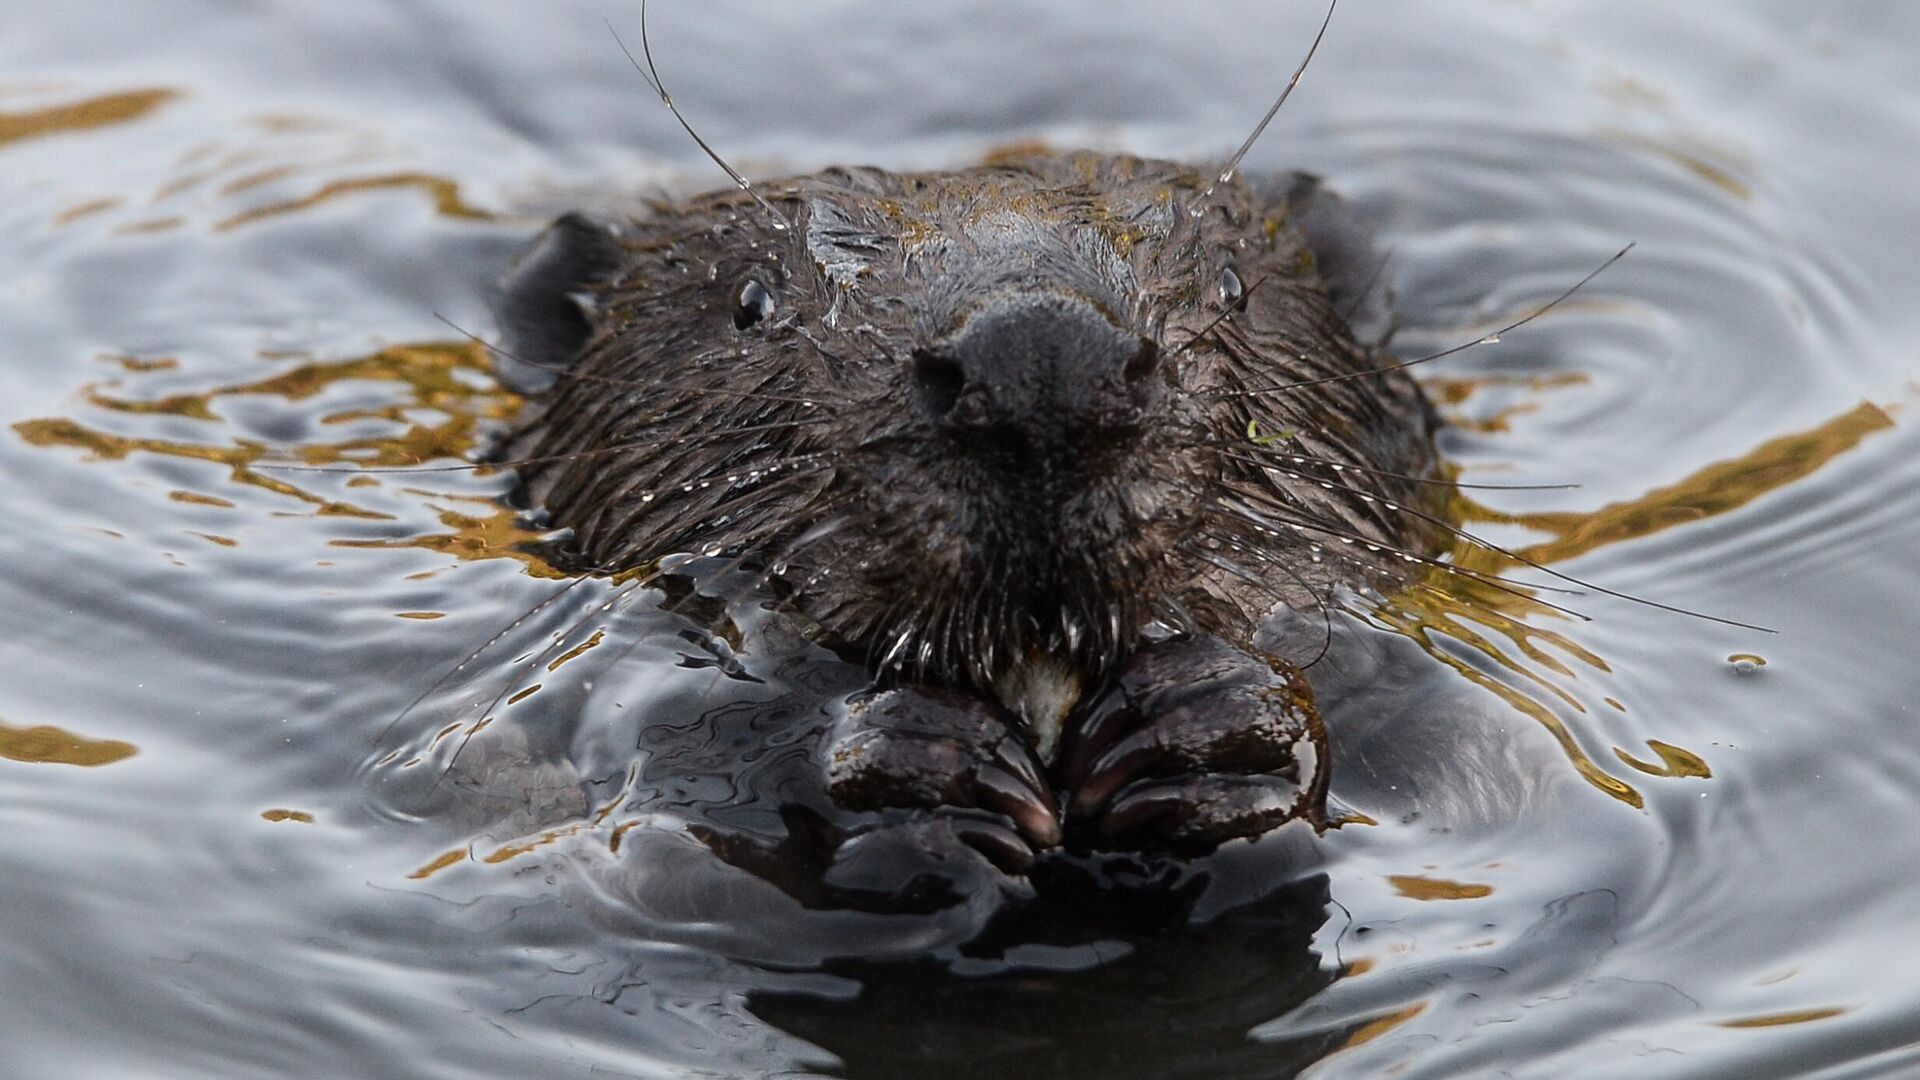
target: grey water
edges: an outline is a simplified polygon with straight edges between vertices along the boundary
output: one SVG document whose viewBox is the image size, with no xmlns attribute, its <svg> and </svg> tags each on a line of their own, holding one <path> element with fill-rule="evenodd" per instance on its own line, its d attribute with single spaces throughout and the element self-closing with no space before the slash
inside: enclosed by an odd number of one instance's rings
<svg viewBox="0 0 1920 1080">
<path fill-rule="evenodd" d="M 776 840 L 783 826 L 769 797 L 822 705 L 861 677 L 743 603 L 719 635 L 646 599 L 598 618 L 615 585 L 573 581 L 532 552 L 499 473 L 378 471 L 477 452 L 516 409 L 463 329 L 489 335 L 488 287 L 553 212 L 724 183 L 640 82 L 606 29 L 638 32 L 630 3 L 15 0 L 0 39 L 0 1073 L 0 1077 L 902 1077 L 1920 1076 L 1920 754 L 1913 641 L 1920 640 L 1920 207 L 1920 8 L 1898 2 L 1351 0 L 1249 167 L 1320 172 L 1378 227 L 1408 356 L 1478 339 L 1555 295 L 1631 241 L 1631 255 L 1539 321 L 1423 369 L 1462 481 L 1561 488 L 1463 491 L 1462 517 L 1486 538 L 1606 588 L 1778 631 L 1745 630 L 1604 595 L 1539 594 L 1592 620 L 1500 595 L 1462 604 L 1438 588 L 1343 603 L 1332 654 L 1311 673 L 1336 735 L 1335 794 L 1366 822 L 1223 852 L 1153 907 L 1062 890 L 1073 902 L 1013 911 L 983 887 L 933 911 L 847 912 L 820 906 L 699 839 Z M 1029 140 L 1213 162 L 1232 152 L 1296 64 L 1324 11 L 1308 3 L 795 3 L 655 1 L 651 40 L 678 104 L 745 173 L 764 178 L 846 162 L 936 169 Z M 473 825 L 434 783 L 390 783 L 415 751 L 447 758 L 495 710 L 472 752 L 523 755 L 490 826 Z"/>
</svg>

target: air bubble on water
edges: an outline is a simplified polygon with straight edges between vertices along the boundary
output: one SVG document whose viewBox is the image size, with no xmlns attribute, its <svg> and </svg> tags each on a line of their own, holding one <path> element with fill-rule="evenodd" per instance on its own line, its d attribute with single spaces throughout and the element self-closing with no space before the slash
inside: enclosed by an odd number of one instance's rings
<svg viewBox="0 0 1920 1080">
<path fill-rule="evenodd" d="M 1742 675 L 1751 675 L 1766 665 L 1767 661 L 1756 654 L 1737 653 L 1731 655 L 1727 658 L 1736 673 Z"/>
</svg>

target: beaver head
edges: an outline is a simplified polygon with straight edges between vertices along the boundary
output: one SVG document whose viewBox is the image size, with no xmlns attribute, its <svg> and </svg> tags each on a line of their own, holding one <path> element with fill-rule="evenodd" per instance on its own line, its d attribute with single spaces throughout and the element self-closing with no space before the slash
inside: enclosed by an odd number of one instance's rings
<svg viewBox="0 0 1920 1080">
<path fill-rule="evenodd" d="M 1344 317 L 1366 304 L 1378 266 L 1338 223 L 1336 202 L 1306 176 L 1206 188 L 1209 174 L 1175 163 L 1092 153 L 1036 154 L 938 174 L 838 168 L 765 186 L 766 202 L 734 190 L 661 205 L 632 220 L 561 219 L 506 286 L 509 381 L 539 395 L 509 452 L 586 565 L 613 572 L 685 552 L 756 560 L 831 637 L 867 651 L 882 672 L 985 688 L 1018 705 L 1107 668 L 1156 625 L 1196 628 L 1243 642 L 1275 607 L 1323 605 L 1332 586 L 1398 581 L 1399 554 L 1422 544 L 1397 506 L 1416 501 L 1432 462 L 1430 414 L 1416 387 L 1398 371 L 1341 379 L 1380 366 Z"/>
</svg>

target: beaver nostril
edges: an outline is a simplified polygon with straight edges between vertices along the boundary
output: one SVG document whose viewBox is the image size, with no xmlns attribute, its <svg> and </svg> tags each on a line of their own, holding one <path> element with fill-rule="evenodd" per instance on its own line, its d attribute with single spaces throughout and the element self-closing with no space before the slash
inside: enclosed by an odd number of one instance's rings
<svg viewBox="0 0 1920 1080">
<path fill-rule="evenodd" d="M 944 416 L 950 412 L 967 384 L 966 374 L 960 362 L 953 358 L 928 349 L 915 349 L 912 355 L 913 362 L 912 373 L 926 407 L 936 418 Z"/>
<path fill-rule="evenodd" d="M 1141 338 L 1140 347 L 1126 363 L 1123 369 L 1123 376 L 1128 383 L 1138 383 L 1153 375 L 1159 368 L 1159 350 L 1156 343 L 1152 339 Z"/>
</svg>

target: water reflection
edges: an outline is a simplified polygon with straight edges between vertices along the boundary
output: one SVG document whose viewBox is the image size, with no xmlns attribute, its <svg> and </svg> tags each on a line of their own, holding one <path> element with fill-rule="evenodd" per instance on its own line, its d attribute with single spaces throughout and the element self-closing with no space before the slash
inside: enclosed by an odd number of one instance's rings
<svg viewBox="0 0 1920 1080">
<path fill-rule="evenodd" d="M 1474 494 L 1458 513 L 1517 554 L 1631 593 L 1782 630 L 1765 639 L 1596 596 L 1516 595 L 1442 574 L 1383 604 L 1351 597 L 1316 682 L 1337 699 L 1336 789 L 1353 822 L 1306 850 L 1244 849 L 1180 887 L 1118 889 L 1065 862 L 1035 891 L 970 882 L 885 911 L 809 865 L 807 741 L 865 674 L 788 635 L 751 599 L 565 576 L 540 556 L 541 533 L 498 501 L 509 479 L 462 464 L 514 408 L 472 343 L 436 341 L 435 310 L 486 331 L 479 297 L 526 231 L 507 193 L 711 176 L 633 83 L 597 16 L 505 3 L 184 8 L 106 0 L 25 18 L 6 39 L 0 334 L 7 575 L 0 579 L 0 817 L 4 976 L 6 1065 L 22 1075 L 408 1075 L 1010 1075 L 1685 1076 L 1912 1069 L 1913 798 L 1920 776 L 1910 708 L 1920 456 L 1894 393 L 1914 380 L 1910 200 L 1888 171 L 1914 139 L 1905 8 L 1808 18 L 1798 5 L 1344 5 L 1328 49 L 1257 157 L 1325 171 L 1368 210 L 1390 244 L 1409 354 L 1552 293 L 1630 238 L 1643 246 L 1589 297 L 1432 377 L 1463 480 L 1583 485 L 1581 491 Z M 755 177 L 846 159 L 937 166 L 1021 136 L 1205 158 L 1273 79 L 1272 6 L 1237 1 L 1171 16 L 1151 5 L 903 9 L 657 6 L 682 99 Z M 1552 583 L 1495 552 L 1459 546 L 1458 565 Z M 955 33 L 1019 17 L 1021 34 Z"/>
</svg>

